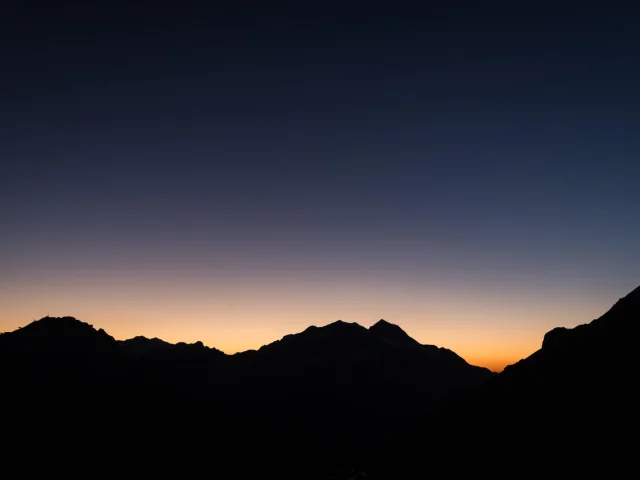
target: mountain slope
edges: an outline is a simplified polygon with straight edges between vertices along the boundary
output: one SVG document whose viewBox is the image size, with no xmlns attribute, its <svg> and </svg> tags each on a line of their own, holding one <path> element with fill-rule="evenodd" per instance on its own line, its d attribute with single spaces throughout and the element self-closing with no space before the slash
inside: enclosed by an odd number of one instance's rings
<svg viewBox="0 0 640 480">
<path fill-rule="evenodd" d="M 224 438 L 224 447 L 217 447 L 219 452 L 255 454 L 269 450 L 271 463 L 285 464 L 295 450 L 298 461 L 322 468 L 344 459 L 349 462 L 378 451 L 391 439 L 410 428 L 412 421 L 493 376 L 489 370 L 471 365 L 449 350 L 418 343 L 398 327 L 382 320 L 369 329 L 356 324 L 339 321 L 323 327 L 312 327 L 255 350 L 230 356 L 198 343 L 173 345 L 158 339 L 136 338 L 118 342 L 104 332 L 71 317 L 42 319 L 18 330 L 0 336 L 0 368 L 5 374 L 2 381 L 3 390 L 12 394 L 2 396 L 0 409 L 14 412 L 19 430 L 28 426 L 40 432 L 45 423 L 87 435 L 116 425 L 127 436 L 156 431 L 161 436 L 171 429 L 180 428 L 182 441 L 201 430 L 210 440 Z"/>
<path fill-rule="evenodd" d="M 133 354 L 140 355 L 149 355 L 154 353 L 167 351 L 175 346 L 174 345 L 161 339 L 155 338 L 150 339 L 143 336 L 137 336 L 130 339 L 118 341 L 118 342 L 124 349 Z"/>
<path fill-rule="evenodd" d="M 118 411 L 124 403 L 132 404 L 132 400 L 125 400 L 121 392 L 130 382 L 127 360 L 115 339 L 102 330 L 95 330 L 93 326 L 70 317 L 46 317 L 13 332 L 0 334 L 0 368 L 2 372 L 3 407 L 15 412 L 29 411 L 29 415 L 53 417 L 52 412 L 65 412 L 69 409 L 80 412 L 90 408 L 103 412 Z"/>
<path fill-rule="evenodd" d="M 635 433 L 638 426 L 638 403 L 640 399 L 636 388 L 640 365 L 637 352 L 640 316 L 640 287 L 620 300 L 600 318 L 572 329 L 556 328 L 546 334 L 540 350 L 510 367 L 467 395 L 461 397 L 437 415 L 431 417 L 415 433 L 403 438 L 383 461 L 377 463 L 378 478 L 386 478 L 390 475 L 424 472 L 425 452 L 430 452 L 428 459 L 429 468 L 436 468 L 451 453 L 448 446 L 455 444 L 456 454 L 468 458 L 490 458 L 497 453 L 512 462 L 547 469 L 561 467 L 588 474 L 597 465 L 609 464 L 608 469 L 629 464 L 627 436 Z M 492 462 L 493 475 L 504 464 Z M 582 451 L 582 456 L 573 456 L 568 453 Z M 479 463 L 475 473 L 481 472 Z"/>
<path fill-rule="evenodd" d="M 353 455 L 382 447 L 389 439 L 410 427 L 412 420 L 429 411 L 434 411 L 445 402 L 494 375 L 486 369 L 469 365 L 459 357 L 451 358 L 447 352 L 421 345 L 408 337 L 408 345 L 387 342 L 375 330 L 367 329 L 357 324 L 338 321 L 323 327 L 310 327 L 299 334 L 289 335 L 256 351 L 234 355 L 237 377 L 243 384 L 250 385 L 260 396 L 260 403 L 252 402 L 250 394 L 234 399 L 234 404 L 247 412 L 245 417 L 252 431 L 256 425 L 267 432 L 278 431 L 291 438 L 306 439 L 309 451 L 324 448 L 351 451 Z"/>
<path fill-rule="evenodd" d="M 390 323 L 383 319 L 382 319 L 368 329 L 380 338 L 385 340 L 394 345 L 408 347 L 415 347 L 419 348 L 421 344 L 412 338 L 398 326 Z"/>
</svg>

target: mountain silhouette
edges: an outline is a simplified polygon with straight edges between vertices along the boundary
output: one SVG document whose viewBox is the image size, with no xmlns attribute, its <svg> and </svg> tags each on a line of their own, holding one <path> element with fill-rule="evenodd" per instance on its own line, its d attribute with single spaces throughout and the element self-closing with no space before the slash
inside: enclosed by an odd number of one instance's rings
<svg viewBox="0 0 640 480">
<path fill-rule="evenodd" d="M 20 346 L 20 352 L 61 354 L 80 353 L 90 354 L 112 352 L 117 350 L 117 342 L 102 329 L 96 331 L 91 324 L 79 321 L 72 317 L 46 317 L 10 333 L 5 333 L 0 336 L 0 345 L 6 349 Z"/>
<path fill-rule="evenodd" d="M 377 460 L 372 470 L 377 472 L 377 478 L 391 478 L 396 475 L 425 476 L 430 469 L 445 467 L 454 475 L 458 467 L 464 472 L 465 467 L 448 462 L 451 445 L 455 445 L 456 455 L 479 460 L 474 471 L 496 474 L 503 469 L 508 470 L 504 462 L 485 462 L 499 451 L 500 458 L 508 458 L 512 465 L 525 465 L 548 472 L 562 468 L 573 474 L 592 473 L 596 467 L 606 468 L 608 474 L 634 467 L 633 458 L 625 453 L 628 449 L 627 435 L 635 435 L 638 424 L 638 395 L 636 386 L 640 364 L 637 347 L 640 330 L 640 286 L 615 303 L 605 314 L 589 323 L 570 328 L 557 327 L 545 334 L 540 349 L 466 394 L 459 397 L 434 415 L 428 415 L 411 434 L 401 437 L 385 458 Z M 427 469 L 424 452 L 429 452 Z"/>
<path fill-rule="evenodd" d="M 383 319 L 382 319 L 369 328 L 371 332 L 391 343 L 399 346 L 410 347 L 419 347 L 422 345 L 412 338 L 398 326 L 390 323 Z"/>
<path fill-rule="evenodd" d="M 255 350 L 229 355 L 198 342 L 173 344 L 154 338 L 136 337 L 122 342 L 72 317 L 43 318 L 13 332 L 0 334 L 0 367 L 3 371 L 1 409 L 12 414 L 3 423 L 4 431 L 74 432 L 77 438 L 91 438 L 99 432 L 118 430 L 122 441 L 136 439 L 129 449 L 135 452 L 140 441 L 161 450 L 198 452 L 215 445 L 216 469 L 229 479 L 279 474 L 281 478 L 351 478 L 366 473 L 366 478 L 426 478 L 435 472 L 518 475 L 522 468 L 529 474 L 565 471 L 574 474 L 592 474 L 595 467 L 606 467 L 609 474 L 634 466 L 628 438 L 634 437 L 638 423 L 638 340 L 640 332 L 640 287 L 623 297 L 599 318 L 574 328 L 555 328 L 545 334 L 539 350 L 497 374 L 470 364 L 449 349 L 420 344 L 398 326 L 383 320 L 368 328 L 341 320 L 322 327 L 313 326 Z M 248 460 L 239 467 L 235 459 L 239 454 Z"/>
<path fill-rule="evenodd" d="M 495 375 L 487 369 L 470 365 L 452 351 L 416 342 L 399 327 L 383 320 L 368 329 L 354 323 L 340 321 L 321 327 L 310 327 L 255 350 L 229 355 L 198 342 L 172 344 L 156 338 L 137 337 L 121 341 L 72 317 L 53 318 L 47 317 L 14 331 L 0 335 L 0 367 L 4 373 L 2 407 L 20 419 L 18 427 L 39 431 L 72 430 L 79 438 L 120 424 L 122 431 L 138 437 L 145 431 L 149 442 L 165 437 L 168 430 L 180 430 L 182 440 L 196 437 L 195 431 L 203 431 L 225 441 L 218 451 L 236 452 L 239 448 L 248 456 L 271 451 L 268 462 L 254 465 L 261 473 L 273 466 L 283 475 L 288 457 L 295 451 L 298 461 L 313 466 L 318 473 L 326 466 L 365 458 L 373 451 L 382 451 L 390 441 L 409 429 L 426 412 L 434 412 L 458 396 Z"/>
<path fill-rule="evenodd" d="M 140 355 L 150 355 L 159 352 L 163 352 L 175 347 L 175 345 L 157 338 L 152 338 L 150 339 L 143 336 L 137 336 L 127 340 L 122 340 L 118 342 L 124 349 L 133 354 Z"/>
</svg>

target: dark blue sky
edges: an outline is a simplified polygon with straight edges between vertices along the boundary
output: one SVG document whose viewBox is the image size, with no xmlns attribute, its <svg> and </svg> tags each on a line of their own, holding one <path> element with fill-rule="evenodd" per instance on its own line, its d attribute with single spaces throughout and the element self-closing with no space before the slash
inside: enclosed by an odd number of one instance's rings
<svg viewBox="0 0 640 480">
<path fill-rule="evenodd" d="M 53 10 L 10 8 L 2 14 L 1 44 L 0 219 L 0 281 L 2 285 L 46 271 L 96 273 L 112 268 L 129 277 L 172 278 L 178 268 L 189 273 L 188 283 L 229 274 L 238 280 L 280 276 L 285 271 L 308 276 L 325 269 L 337 278 L 389 278 L 398 285 L 423 283 L 425 292 L 441 281 L 469 287 L 491 283 L 496 298 L 517 280 L 521 293 L 542 284 L 590 298 L 595 291 L 617 298 L 638 284 L 640 137 L 640 33 L 634 11 L 610 8 L 504 7 L 380 9 L 368 8 L 277 8 L 219 7 L 207 11 L 183 4 L 181 8 L 102 7 L 90 2 L 83 6 L 59 5 Z M 11 308 L 0 315 L 1 323 L 17 320 Z"/>
</svg>

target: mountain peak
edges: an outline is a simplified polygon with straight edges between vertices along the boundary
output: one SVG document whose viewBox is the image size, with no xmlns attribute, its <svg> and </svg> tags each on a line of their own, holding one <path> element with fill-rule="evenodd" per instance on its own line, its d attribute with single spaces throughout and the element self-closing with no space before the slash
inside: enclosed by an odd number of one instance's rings
<svg viewBox="0 0 640 480">
<path fill-rule="evenodd" d="M 118 343 L 128 351 L 132 353 L 141 354 L 146 354 L 159 351 L 165 351 L 174 346 L 174 345 L 158 338 L 149 338 L 142 336 L 137 336 L 130 339 L 118 341 Z"/>
<path fill-rule="evenodd" d="M 368 329 L 369 331 L 382 338 L 395 344 L 403 346 L 420 346 L 419 342 L 409 336 L 402 328 L 383 319 L 381 319 Z"/>
<path fill-rule="evenodd" d="M 31 349 L 52 351 L 103 350 L 113 350 L 117 345 L 115 339 L 109 335 L 102 329 L 96 330 L 92 325 L 70 316 L 60 317 L 47 317 L 32 322 L 24 327 L 7 334 L 7 338 L 20 343 L 24 342 Z"/>
<path fill-rule="evenodd" d="M 81 321 L 72 316 L 56 317 L 50 317 L 48 316 L 34 321 L 23 328 L 19 330 L 22 334 L 35 334 L 62 335 L 66 336 L 73 335 L 78 335 L 105 332 L 102 330 L 98 331 L 90 324 Z"/>
<path fill-rule="evenodd" d="M 325 327 L 335 327 L 353 325 L 357 325 L 357 323 L 355 322 L 346 322 L 342 320 L 339 319 L 329 324 L 325 325 Z"/>
<path fill-rule="evenodd" d="M 366 331 L 366 328 L 355 322 L 346 322 L 342 320 L 336 320 L 336 321 L 320 327 L 307 328 L 304 333 L 314 336 L 324 336 L 329 334 L 334 335 L 351 334 L 349 333 Z"/>
<path fill-rule="evenodd" d="M 396 327 L 400 328 L 398 326 L 387 321 L 383 319 L 380 319 L 380 320 L 370 327 L 371 328 L 382 327 L 386 328 L 388 326 L 392 327 Z"/>
</svg>

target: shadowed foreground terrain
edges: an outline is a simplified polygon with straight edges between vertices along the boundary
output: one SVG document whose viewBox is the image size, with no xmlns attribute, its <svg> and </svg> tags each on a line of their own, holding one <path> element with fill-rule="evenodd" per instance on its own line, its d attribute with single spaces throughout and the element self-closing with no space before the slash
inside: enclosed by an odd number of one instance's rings
<svg viewBox="0 0 640 480">
<path fill-rule="evenodd" d="M 386 451 L 399 435 L 408 433 L 415 421 L 495 375 L 487 369 L 471 365 L 450 350 L 417 343 L 399 327 L 382 320 L 368 329 L 354 323 L 337 322 L 320 328 L 314 326 L 253 351 L 228 355 L 199 343 L 173 345 L 158 339 L 136 338 L 118 342 L 104 331 L 71 317 L 55 318 L 46 317 L 0 337 L 0 364 L 3 374 L 2 412 L 12 412 L 4 427 L 41 436 L 62 431 L 68 438 L 102 442 L 115 435 L 121 445 L 135 438 L 145 450 L 158 441 L 174 455 L 181 447 L 191 452 L 204 447 L 220 469 L 238 468 L 265 473 L 275 468 L 283 475 L 290 465 L 298 475 L 300 463 L 309 474 L 304 478 L 323 478 L 336 465 L 368 462 L 373 452 Z"/>
<path fill-rule="evenodd" d="M 173 344 L 141 337 L 117 342 L 105 332 L 73 318 L 45 318 L 0 337 L 3 427 L 5 438 L 29 440 L 29 452 L 41 452 L 34 446 L 46 444 L 44 451 L 58 451 L 61 434 L 65 439 L 64 448 L 83 452 L 83 458 L 110 458 L 109 464 L 121 469 L 130 464 L 144 465 L 142 473 L 166 469 L 167 462 L 180 460 L 180 474 L 197 464 L 215 478 L 388 478 L 425 478 L 441 474 L 506 475 L 513 477 L 533 475 L 603 473 L 609 475 L 633 467 L 635 437 L 638 425 L 638 323 L 640 319 L 640 287 L 621 299 L 599 319 L 573 329 L 557 328 L 547 333 L 538 352 L 497 374 L 469 364 L 450 350 L 419 344 L 397 326 L 382 320 L 369 329 L 340 321 L 321 328 L 313 327 L 256 350 L 229 356 L 200 344 Z"/>
<path fill-rule="evenodd" d="M 640 286 L 619 301 L 599 319 L 572 329 L 556 328 L 545 334 L 541 349 L 451 403 L 435 415 L 430 415 L 417 426 L 413 434 L 405 436 L 383 457 L 376 459 L 370 469 L 376 472 L 376 478 L 392 478 L 403 474 L 425 479 L 433 469 L 446 469 L 450 474 L 471 472 L 515 476 L 530 476 L 534 471 L 546 475 L 562 473 L 572 475 L 601 473 L 608 476 L 615 476 L 635 469 L 635 439 L 638 429 L 639 330 L 640 318 Z"/>
</svg>

